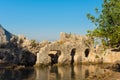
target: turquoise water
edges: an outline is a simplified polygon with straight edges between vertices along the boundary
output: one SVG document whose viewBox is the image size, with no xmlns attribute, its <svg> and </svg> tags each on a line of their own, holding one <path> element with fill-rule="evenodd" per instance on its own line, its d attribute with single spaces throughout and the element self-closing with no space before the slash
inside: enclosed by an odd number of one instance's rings
<svg viewBox="0 0 120 80">
<path fill-rule="evenodd" d="M 64 66 L 56 67 L 58 66 L 50 67 L 52 66 L 41 68 L 28 68 L 16 70 L 8 69 L 0 69 L 0 80 L 83 80 L 91 75 L 98 75 L 102 73 L 104 73 L 104 69 L 102 69 L 97 65 L 79 65 L 75 66 Z"/>
</svg>

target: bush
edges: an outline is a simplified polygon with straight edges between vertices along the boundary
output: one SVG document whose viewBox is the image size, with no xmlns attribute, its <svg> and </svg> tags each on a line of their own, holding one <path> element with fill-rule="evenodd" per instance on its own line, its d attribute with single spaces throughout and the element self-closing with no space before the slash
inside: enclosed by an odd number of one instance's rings
<svg viewBox="0 0 120 80">
<path fill-rule="evenodd" d="M 36 40 L 31 40 L 31 44 L 30 44 L 32 47 L 36 47 L 37 45 Z"/>
</svg>

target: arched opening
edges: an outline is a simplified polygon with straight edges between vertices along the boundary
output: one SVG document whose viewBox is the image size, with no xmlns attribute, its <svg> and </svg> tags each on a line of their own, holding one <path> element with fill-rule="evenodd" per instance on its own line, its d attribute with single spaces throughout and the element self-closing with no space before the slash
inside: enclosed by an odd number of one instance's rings
<svg viewBox="0 0 120 80">
<path fill-rule="evenodd" d="M 61 51 L 59 50 L 51 50 L 48 55 L 51 57 L 51 65 L 56 64 L 58 63 L 58 59 L 61 54 Z"/>
<path fill-rule="evenodd" d="M 70 53 L 71 57 L 71 64 L 75 63 L 74 62 L 74 57 L 76 52 L 76 48 L 73 48 L 71 51 L 71 55 Z"/>
<path fill-rule="evenodd" d="M 89 51 L 91 50 L 87 49 L 85 51 L 85 57 L 88 57 L 89 55 Z"/>
</svg>

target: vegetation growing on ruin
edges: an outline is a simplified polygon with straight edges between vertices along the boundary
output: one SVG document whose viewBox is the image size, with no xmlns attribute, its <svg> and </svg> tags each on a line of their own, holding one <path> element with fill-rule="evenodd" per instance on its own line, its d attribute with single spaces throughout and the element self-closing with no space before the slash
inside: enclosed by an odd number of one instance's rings
<svg viewBox="0 0 120 80">
<path fill-rule="evenodd" d="M 30 44 L 32 47 L 36 47 L 37 45 L 36 40 L 31 40 L 31 44 Z"/>
</svg>

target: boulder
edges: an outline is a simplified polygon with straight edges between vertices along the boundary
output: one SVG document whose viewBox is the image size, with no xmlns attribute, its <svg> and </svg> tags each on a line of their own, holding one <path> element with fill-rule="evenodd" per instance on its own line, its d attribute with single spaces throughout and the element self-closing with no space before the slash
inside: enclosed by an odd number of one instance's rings
<svg viewBox="0 0 120 80">
<path fill-rule="evenodd" d="M 22 52 L 22 53 L 18 55 L 19 63 L 17 64 L 28 66 L 33 66 L 35 64 L 36 60 L 36 56 L 30 52 L 25 50 L 23 51 Z"/>
<path fill-rule="evenodd" d="M 36 60 L 36 56 L 30 52 L 25 50 L 16 49 L 12 50 L 8 49 L 9 50 L 5 49 L 0 49 L 0 59 L 2 63 L 16 64 L 19 65 L 29 66 L 33 66 L 35 64 Z M 17 50 L 17 51 L 16 52 L 16 50 Z"/>
</svg>

